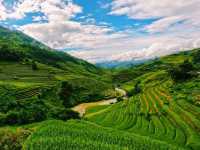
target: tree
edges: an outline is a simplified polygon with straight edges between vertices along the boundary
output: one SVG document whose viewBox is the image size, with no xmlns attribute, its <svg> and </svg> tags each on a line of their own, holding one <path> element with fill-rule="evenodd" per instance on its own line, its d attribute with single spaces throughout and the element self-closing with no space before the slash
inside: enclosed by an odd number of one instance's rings
<svg viewBox="0 0 200 150">
<path fill-rule="evenodd" d="M 199 50 L 194 54 L 193 61 L 195 64 L 200 63 L 200 50 Z"/>
<path fill-rule="evenodd" d="M 191 74 L 191 70 L 192 71 L 194 70 L 194 66 L 193 65 L 189 60 L 185 60 L 183 63 L 178 66 L 172 67 L 173 68 L 169 69 L 169 73 L 170 75 L 174 81 L 184 81 L 194 76 Z"/>
<path fill-rule="evenodd" d="M 136 85 L 135 83 L 134 94 L 137 94 L 141 92 L 141 90 L 140 83 L 142 82 L 138 81 L 137 81 Z"/>
<path fill-rule="evenodd" d="M 38 67 L 36 62 L 34 61 L 32 61 L 32 70 L 38 70 Z"/>
<path fill-rule="evenodd" d="M 1 60 L 12 61 L 20 61 L 23 56 L 23 53 L 14 49 L 13 47 L 9 47 L 8 45 L 1 45 L 0 50 L 0 58 Z"/>
<path fill-rule="evenodd" d="M 181 66 L 179 66 L 181 70 L 185 72 L 189 72 L 193 70 L 194 68 L 193 64 L 187 59 L 188 60 L 186 60 L 181 64 L 179 65 Z"/>
<path fill-rule="evenodd" d="M 123 97 L 118 97 L 117 100 L 117 102 L 119 102 L 123 101 Z"/>
<path fill-rule="evenodd" d="M 71 84 L 66 81 L 63 81 L 61 84 L 60 91 L 58 93 L 59 98 L 62 100 L 63 100 L 63 105 L 66 107 L 71 107 L 72 105 L 71 97 L 72 97 L 73 88 Z"/>
<path fill-rule="evenodd" d="M 20 123 L 18 122 L 19 120 L 19 113 L 15 111 L 11 111 L 7 114 L 5 123 L 11 125 Z"/>
<path fill-rule="evenodd" d="M 127 92 L 127 96 L 130 97 L 134 96 L 132 95 L 139 94 L 142 90 L 140 84 L 142 82 L 138 81 L 137 81 L 135 85 L 132 89 Z"/>
</svg>

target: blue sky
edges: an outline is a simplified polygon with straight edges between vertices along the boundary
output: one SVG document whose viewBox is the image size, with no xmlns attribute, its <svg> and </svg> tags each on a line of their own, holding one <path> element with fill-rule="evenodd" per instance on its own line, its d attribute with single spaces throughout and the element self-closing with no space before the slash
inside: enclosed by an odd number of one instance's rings
<svg viewBox="0 0 200 150">
<path fill-rule="evenodd" d="M 159 1 L 155 0 L 98 0 L 92 0 L 88 1 L 80 0 L 0 0 L 0 25 L 5 26 L 19 30 L 51 47 L 55 49 L 66 51 L 72 55 L 85 59 L 93 63 L 109 61 L 128 61 L 145 59 L 162 56 L 184 50 L 200 47 L 200 16 L 200 5 L 199 0 L 191 0 L 186 2 L 183 0 L 178 0 L 174 1 L 168 0 Z"/>
</svg>

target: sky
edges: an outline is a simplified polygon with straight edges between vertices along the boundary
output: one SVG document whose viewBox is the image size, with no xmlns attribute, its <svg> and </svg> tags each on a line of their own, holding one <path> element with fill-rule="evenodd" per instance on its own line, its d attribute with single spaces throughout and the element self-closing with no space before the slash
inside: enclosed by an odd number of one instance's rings
<svg viewBox="0 0 200 150">
<path fill-rule="evenodd" d="M 0 0 L 0 25 L 19 30 L 45 44 L 52 48 L 64 51 L 72 55 L 86 60 L 92 63 L 97 63 L 113 61 L 134 61 L 158 57 L 182 51 L 200 47 L 200 0 L 115 0 Z"/>
</svg>

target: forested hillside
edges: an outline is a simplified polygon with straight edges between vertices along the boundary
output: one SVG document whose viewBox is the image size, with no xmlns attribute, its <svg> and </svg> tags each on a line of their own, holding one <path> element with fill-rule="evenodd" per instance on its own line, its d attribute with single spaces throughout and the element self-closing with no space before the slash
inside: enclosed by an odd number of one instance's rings
<svg viewBox="0 0 200 150">
<path fill-rule="evenodd" d="M 163 57 L 129 68 L 106 70 L 97 67 L 82 60 L 72 57 L 68 54 L 56 51 L 19 32 L 9 30 L 4 28 L 0 28 L 0 126 L 0 149 L 5 150 L 58 150 L 121 150 L 200 150 L 200 49 L 197 49 Z M 108 99 L 116 97 L 118 102 L 107 106 L 101 105 L 88 108 L 85 115 L 81 118 L 77 112 L 72 111 L 72 107 L 78 104 L 82 103 Z M 114 88 L 124 89 L 127 92 L 126 96 L 117 95 Z"/>
<path fill-rule="evenodd" d="M 20 32 L 7 29 L 1 27 L 0 30 L 0 109 L 0 125 L 15 124 L 22 124 L 35 122 L 44 120 L 48 118 L 55 118 L 65 120 L 73 117 L 77 118 L 79 115 L 71 111 L 71 107 L 82 102 L 94 101 L 105 98 L 113 97 L 115 93 L 114 92 L 109 75 L 109 72 L 99 68 L 82 60 L 73 57 L 65 53 L 56 51 L 44 45 Z"/>
<path fill-rule="evenodd" d="M 200 139 L 200 120 L 199 116 L 200 110 L 199 100 L 200 92 L 200 74 L 199 76 L 200 64 L 199 60 L 200 52 L 198 49 L 192 51 L 168 56 L 128 69 L 115 71 L 113 77 L 115 84 L 128 91 L 128 98 L 120 98 L 121 102 L 105 107 L 99 106 L 89 109 L 84 117 L 85 121 L 70 121 L 66 123 L 54 121 L 48 126 L 42 125 L 31 135 L 29 140 L 25 144 L 26 149 L 36 150 L 49 149 L 47 148 L 63 149 L 66 147 L 69 149 L 86 149 L 84 150 L 92 149 L 115 149 L 123 150 L 121 149 L 138 150 L 142 149 L 155 150 L 163 150 L 172 149 L 178 150 L 182 149 L 193 150 L 198 150 L 200 147 L 199 143 Z"/>
</svg>

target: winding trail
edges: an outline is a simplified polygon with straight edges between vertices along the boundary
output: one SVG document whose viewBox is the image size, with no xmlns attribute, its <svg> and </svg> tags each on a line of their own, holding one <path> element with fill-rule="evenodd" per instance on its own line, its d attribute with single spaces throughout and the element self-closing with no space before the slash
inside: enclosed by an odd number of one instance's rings
<svg viewBox="0 0 200 150">
<path fill-rule="evenodd" d="M 95 106 L 105 105 L 109 105 L 112 104 L 117 103 L 117 98 L 113 98 L 113 99 L 106 100 L 96 101 L 98 102 L 83 103 L 76 106 L 71 109 L 79 113 L 82 118 L 86 112 L 87 109 Z M 116 88 L 115 91 L 119 93 L 120 93 L 121 96 L 125 97 L 126 95 L 126 91 L 125 91 L 122 89 Z"/>
</svg>

